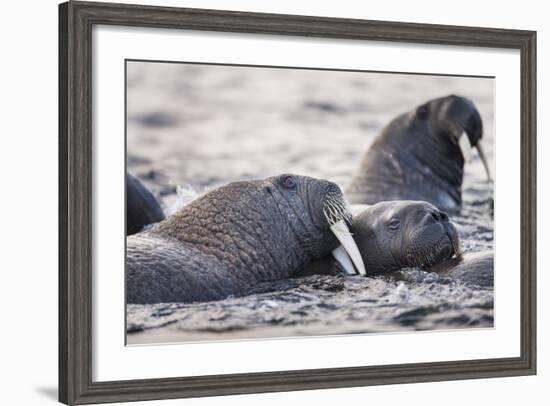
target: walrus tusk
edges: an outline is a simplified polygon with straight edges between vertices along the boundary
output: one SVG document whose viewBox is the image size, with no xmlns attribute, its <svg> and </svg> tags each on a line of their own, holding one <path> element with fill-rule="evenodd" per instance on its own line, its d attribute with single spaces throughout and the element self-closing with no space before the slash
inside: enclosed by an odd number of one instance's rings
<svg viewBox="0 0 550 406">
<path fill-rule="evenodd" d="M 492 179 L 489 166 L 482 146 L 481 141 L 478 141 L 476 148 L 478 152 L 480 158 L 484 166 L 486 173 L 488 182 L 489 181 L 493 180 Z"/>
<path fill-rule="evenodd" d="M 465 162 L 469 162 L 472 156 L 471 151 L 471 147 L 467 136 L 465 132 L 463 132 L 460 137 L 459 142 L 459 146 L 462 152 L 463 156 Z M 487 180 L 490 181 L 492 180 L 489 167 L 484 150 L 481 143 L 480 139 L 475 147 L 482 162 L 487 176 Z"/>
<path fill-rule="evenodd" d="M 468 138 L 466 132 L 463 132 L 460 137 L 459 140 L 459 146 L 461 150 L 463 157 L 465 163 L 470 161 L 472 155 L 471 150 L 471 146 Z"/>
<path fill-rule="evenodd" d="M 332 251 L 332 255 L 343 269 L 346 274 L 355 275 L 356 273 L 355 268 L 348 254 L 342 245 L 340 245 Z"/>
<path fill-rule="evenodd" d="M 342 246 L 353 262 L 359 274 L 366 276 L 366 272 L 364 264 L 360 253 L 355 241 L 352 236 L 351 232 L 343 219 L 330 226 L 330 228 L 342 245 Z"/>
</svg>

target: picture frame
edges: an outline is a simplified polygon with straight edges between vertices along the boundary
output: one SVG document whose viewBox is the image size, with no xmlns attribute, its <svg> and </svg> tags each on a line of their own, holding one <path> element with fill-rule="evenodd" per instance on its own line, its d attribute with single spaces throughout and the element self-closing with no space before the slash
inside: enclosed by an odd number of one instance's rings
<svg viewBox="0 0 550 406">
<path fill-rule="evenodd" d="M 527 375 L 536 374 L 536 32 L 515 30 L 285 15 L 69 1 L 59 5 L 59 401 L 68 404 L 78 404 L 146 400 L 376 385 Z M 93 286 L 92 269 L 94 260 L 92 226 L 93 143 L 92 130 L 92 28 L 99 24 L 108 26 L 161 28 L 266 35 L 362 40 L 396 43 L 429 44 L 518 50 L 520 54 L 520 119 L 521 210 L 520 261 L 520 356 L 516 357 L 336 368 L 312 369 L 112 381 L 94 381 L 92 371 L 94 352 L 92 334 L 92 294 Z"/>
</svg>

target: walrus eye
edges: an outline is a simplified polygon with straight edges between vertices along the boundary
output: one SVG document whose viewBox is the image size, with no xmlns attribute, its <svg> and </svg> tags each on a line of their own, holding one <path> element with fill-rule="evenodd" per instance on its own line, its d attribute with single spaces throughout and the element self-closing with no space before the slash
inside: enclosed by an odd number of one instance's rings
<svg viewBox="0 0 550 406">
<path fill-rule="evenodd" d="M 287 175 L 283 177 L 281 182 L 284 187 L 290 189 L 292 189 L 296 187 L 296 181 L 294 177 L 290 175 Z"/>
<path fill-rule="evenodd" d="M 428 115 L 428 107 L 425 103 L 424 105 L 422 105 L 417 108 L 416 115 L 421 119 L 425 119 Z"/>
<path fill-rule="evenodd" d="M 388 223 L 388 227 L 393 230 L 399 229 L 400 223 L 399 219 L 393 218 Z"/>
</svg>

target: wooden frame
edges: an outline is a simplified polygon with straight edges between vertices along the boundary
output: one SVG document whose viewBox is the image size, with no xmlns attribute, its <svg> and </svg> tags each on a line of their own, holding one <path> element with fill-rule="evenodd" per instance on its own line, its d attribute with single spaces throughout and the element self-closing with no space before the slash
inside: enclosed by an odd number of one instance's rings
<svg viewBox="0 0 550 406">
<path fill-rule="evenodd" d="M 70 2 L 59 5 L 59 401 L 69 404 L 77 404 L 221 395 L 418 382 L 536 374 L 536 32 L 512 30 L 282 15 L 98 3 Z M 521 356 L 510 358 L 359 367 L 161 379 L 103 382 L 93 382 L 91 373 L 92 359 L 91 320 L 92 209 L 91 56 L 91 32 L 94 24 L 191 29 L 197 30 L 337 38 L 518 49 L 521 56 Z"/>
</svg>

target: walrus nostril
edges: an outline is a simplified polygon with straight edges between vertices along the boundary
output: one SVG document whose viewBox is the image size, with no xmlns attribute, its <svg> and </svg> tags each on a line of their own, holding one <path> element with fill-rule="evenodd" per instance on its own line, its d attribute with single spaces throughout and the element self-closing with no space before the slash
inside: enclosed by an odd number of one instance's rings
<svg viewBox="0 0 550 406">
<path fill-rule="evenodd" d="M 449 221 L 449 217 L 447 213 L 442 211 L 440 213 L 441 220 L 444 221 Z"/>
<path fill-rule="evenodd" d="M 351 226 L 352 220 L 352 215 L 346 202 L 341 194 L 327 193 L 324 200 L 323 205 L 323 211 L 324 215 L 330 227 L 342 219 L 348 226 Z"/>
</svg>

